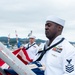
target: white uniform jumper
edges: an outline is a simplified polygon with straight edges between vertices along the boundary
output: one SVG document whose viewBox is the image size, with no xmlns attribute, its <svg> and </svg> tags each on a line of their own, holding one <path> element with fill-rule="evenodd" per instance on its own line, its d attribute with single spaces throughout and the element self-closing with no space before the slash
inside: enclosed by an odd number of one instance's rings
<svg viewBox="0 0 75 75">
<path fill-rule="evenodd" d="M 28 46 L 29 48 L 26 50 L 30 58 L 31 60 L 32 58 L 34 62 L 35 57 L 38 52 L 38 48 L 39 49 L 36 43 L 34 41 L 34 43 L 30 45 L 29 43 L 25 45 L 26 49 Z M 31 46 L 32 47 L 30 47 L 30 46 Z"/>
<path fill-rule="evenodd" d="M 65 38 L 64 41 L 59 44 L 46 52 L 43 57 L 41 61 L 42 62 L 44 62 L 46 67 L 45 74 L 46 75 L 75 75 L 75 49 Z M 61 35 L 59 36 L 54 40 L 50 46 L 49 45 L 48 47 L 46 43 L 46 49 L 47 48 L 51 46 L 56 43 L 62 39 L 62 36 Z"/>
</svg>

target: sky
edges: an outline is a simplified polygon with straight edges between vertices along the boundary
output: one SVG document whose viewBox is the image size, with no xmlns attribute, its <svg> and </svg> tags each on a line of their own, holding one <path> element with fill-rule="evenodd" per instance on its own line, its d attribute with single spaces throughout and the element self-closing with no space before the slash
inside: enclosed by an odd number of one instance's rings
<svg viewBox="0 0 75 75">
<path fill-rule="evenodd" d="M 37 39 L 42 39 L 46 40 L 47 38 L 45 36 L 45 31 L 44 31 L 46 19 L 49 15 L 55 15 L 59 17 L 60 17 L 66 21 L 62 35 L 68 40 L 71 41 L 73 41 L 74 43 L 75 39 L 75 0 L 0 0 L 0 36 L 7 36 L 7 38 L 10 33 L 10 38 L 16 37 L 15 34 L 15 30 L 17 31 L 18 37 L 23 38 L 28 38 L 28 35 L 32 29 L 33 35 L 35 35 Z"/>
</svg>

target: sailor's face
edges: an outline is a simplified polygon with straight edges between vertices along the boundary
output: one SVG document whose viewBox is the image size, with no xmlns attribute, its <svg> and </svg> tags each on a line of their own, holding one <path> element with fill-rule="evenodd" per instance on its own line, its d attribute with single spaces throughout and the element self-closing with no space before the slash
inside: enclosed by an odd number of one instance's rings
<svg viewBox="0 0 75 75">
<path fill-rule="evenodd" d="M 54 23 L 50 21 L 47 21 L 45 25 L 45 33 L 47 38 L 50 39 L 54 38 L 55 34 L 56 36 L 57 31 L 57 27 L 55 26 L 58 26 Z"/>
<path fill-rule="evenodd" d="M 30 43 L 32 43 L 36 40 L 33 38 L 31 38 L 29 39 Z"/>
</svg>

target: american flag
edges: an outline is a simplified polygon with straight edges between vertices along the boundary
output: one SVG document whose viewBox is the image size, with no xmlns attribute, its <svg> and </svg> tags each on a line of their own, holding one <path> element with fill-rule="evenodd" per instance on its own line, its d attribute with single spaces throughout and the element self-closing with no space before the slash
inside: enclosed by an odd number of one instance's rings
<svg viewBox="0 0 75 75">
<path fill-rule="evenodd" d="M 24 64 L 28 64 L 28 63 L 33 61 L 33 60 L 29 58 L 28 54 L 25 48 L 24 47 L 22 48 L 18 48 L 18 49 L 13 51 L 12 53 L 15 55 L 17 56 L 15 57 L 18 57 Z M 8 66 L 0 57 L 0 68 L 4 69 L 8 69 L 9 68 L 9 64 Z M 0 73 L 0 75 L 1 75 L 1 74 Z"/>
</svg>

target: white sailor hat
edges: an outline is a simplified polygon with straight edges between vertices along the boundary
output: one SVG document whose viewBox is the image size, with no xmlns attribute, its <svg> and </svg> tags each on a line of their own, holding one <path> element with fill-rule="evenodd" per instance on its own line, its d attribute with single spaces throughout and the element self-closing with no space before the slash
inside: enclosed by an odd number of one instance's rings
<svg viewBox="0 0 75 75">
<path fill-rule="evenodd" d="M 56 23 L 64 27 L 65 22 L 66 21 L 62 19 L 53 15 L 49 16 L 48 16 L 46 21 L 51 21 Z"/>
<path fill-rule="evenodd" d="M 29 39 L 32 38 L 36 39 L 34 38 L 37 38 L 33 35 L 29 36 Z"/>
</svg>

